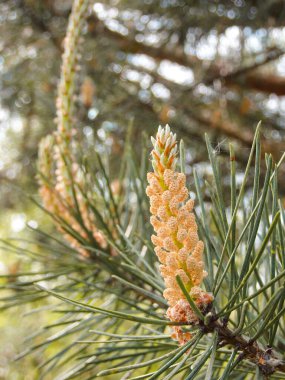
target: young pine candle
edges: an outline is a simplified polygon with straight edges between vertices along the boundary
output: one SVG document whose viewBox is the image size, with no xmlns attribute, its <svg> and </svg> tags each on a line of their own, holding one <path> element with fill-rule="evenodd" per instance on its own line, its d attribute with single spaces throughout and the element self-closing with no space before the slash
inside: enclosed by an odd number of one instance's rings
<svg viewBox="0 0 285 380">
<path fill-rule="evenodd" d="M 155 247 L 155 251 L 160 263 L 160 272 L 164 279 L 166 289 L 163 294 L 169 305 L 167 316 L 171 321 L 190 325 L 197 324 L 199 320 L 186 299 L 176 280 L 176 276 L 179 275 L 191 297 L 199 309 L 204 312 L 213 299 L 212 295 L 202 290 L 201 286 L 203 279 L 207 274 L 204 269 L 203 255 L 204 243 L 198 238 L 197 226 L 193 212 L 194 201 L 189 198 L 189 194 L 185 185 L 186 181 L 185 174 L 180 172 L 176 171 L 177 155 L 177 146 L 176 135 L 172 133 L 168 125 L 164 128 L 159 127 L 156 138 L 152 138 L 153 149 L 151 153 L 153 170 L 147 177 L 149 185 L 145 191 L 150 199 L 151 223 L 156 234 L 152 235 L 152 241 Z M 180 326 L 174 326 L 173 338 L 183 344 L 191 338 L 191 333 L 183 331 Z"/>
</svg>

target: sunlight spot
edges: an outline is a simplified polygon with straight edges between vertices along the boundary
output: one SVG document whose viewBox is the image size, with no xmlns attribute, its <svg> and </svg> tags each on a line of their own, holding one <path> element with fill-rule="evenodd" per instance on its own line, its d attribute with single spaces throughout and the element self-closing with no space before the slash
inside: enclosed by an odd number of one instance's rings
<svg viewBox="0 0 285 380">
<path fill-rule="evenodd" d="M 22 231 L 25 227 L 26 218 L 25 214 L 21 213 L 22 214 L 13 214 L 11 217 L 11 223 L 10 221 L 11 228 L 13 232 L 18 232 Z"/>
</svg>

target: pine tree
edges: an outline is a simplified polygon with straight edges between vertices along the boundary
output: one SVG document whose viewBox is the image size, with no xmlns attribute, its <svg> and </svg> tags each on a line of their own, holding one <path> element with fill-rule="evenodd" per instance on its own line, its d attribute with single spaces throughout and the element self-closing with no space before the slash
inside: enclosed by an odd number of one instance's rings
<svg viewBox="0 0 285 380">
<path fill-rule="evenodd" d="M 211 180 L 204 180 L 201 174 L 193 168 L 186 182 L 185 148 L 182 140 L 178 146 L 176 137 L 167 126 L 158 130 L 151 150 L 148 137 L 143 136 L 141 159 L 137 160 L 130 143 L 131 122 L 119 171 L 113 174 L 109 164 L 110 157 L 107 147 L 91 146 L 76 134 L 75 94 L 82 36 L 88 4 L 87 0 L 75 0 L 67 32 L 57 104 L 57 130 L 41 142 L 39 154 L 39 180 L 41 201 L 34 200 L 52 219 L 58 230 L 58 235 L 49 235 L 38 229 L 34 233 L 42 237 L 42 243 L 25 241 L 19 243 L 4 241 L 5 248 L 38 263 L 39 271 L 16 273 L 3 278 L 10 295 L 4 299 L 3 309 L 26 304 L 33 306 L 33 314 L 48 313 L 57 317 L 46 326 L 40 326 L 29 338 L 29 344 L 17 359 L 43 349 L 48 352 L 40 366 L 40 376 L 55 379 L 91 379 L 97 377 L 115 379 L 263 379 L 285 379 L 284 337 L 285 329 L 285 287 L 284 209 L 278 194 L 278 172 L 285 155 L 275 164 L 271 155 L 265 155 L 266 174 L 262 183 L 260 171 L 262 152 L 260 141 L 260 124 L 256 129 L 249 157 L 242 178 L 236 174 L 236 160 L 233 145 L 229 145 L 228 169 L 230 173 L 230 195 L 225 193 L 218 160 L 207 136 L 205 137 L 211 171 Z M 247 187 L 251 167 L 255 169 L 253 187 Z M 195 186 L 188 188 L 189 177 L 193 179 Z M 46 306 L 46 298 L 52 301 Z M 151 151 L 152 163 L 148 160 Z"/>
</svg>

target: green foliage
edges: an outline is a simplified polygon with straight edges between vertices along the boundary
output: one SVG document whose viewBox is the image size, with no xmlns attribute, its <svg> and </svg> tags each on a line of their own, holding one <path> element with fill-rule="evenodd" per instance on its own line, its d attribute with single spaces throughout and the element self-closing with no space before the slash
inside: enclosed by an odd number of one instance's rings
<svg viewBox="0 0 285 380">
<path fill-rule="evenodd" d="M 255 177 L 255 187 L 245 191 L 248 172 L 255 153 L 260 152 L 258 127 L 247 167 L 241 183 L 237 183 L 233 151 L 229 160 L 232 176 L 232 195 L 230 205 L 225 198 L 221 183 L 218 160 L 208 142 L 209 155 L 213 171 L 213 181 L 209 185 L 195 174 L 200 236 L 206 243 L 206 263 L 209 274 L 205 287 L 215 295 L 213 309 L 202 319 L 199 327 L 184 326 L 193 333 L 193 338 L 184 347 L 178 347 L 169 335 L 171 322 L 164 316 L 167 305 L 162 295 L 163 283 L 158 270 L 156 258 L 150 243 L 151 227 L 148 221 L 148 203 L 144 194 L 147 167 L 143 150 L 141 162 L 135 161 L 130 145 L 126 143 L 124 158 L 121 162 L 121 181 L 124 185 L 120 194 L 112 194 L 106 183 L 113 180 L 107 176 L 107 153 L 98 161 L 96 171 L 97 184 L 103 184 L 101 192 L 89 182 L 97 202 L 98 196 L 102 201 L 91 204 L 97 224 L 105 230 L 109 244 L 106 250 L 90 246 L 90 241 L 80 242 L 91 254 L 87 260 L 55 236 L 46 237 L 40 230 L 34 232 L 45 237 L 40 250 L 33 251 L 34 242 L 23 242 L 19 245 L 7 241 L 4 249 L 18 253 L 38 262 L 40 270 L 32 273 L 19 273 L 9 276 L 5 287 L 10 289 L 10 295 L 4 298 L 2 309 L 27 303 L 34 303 L 33 315 L 47 312 L 54 316 L 52 323 L 38 328 L 29 339 L 29 344 L 19 358 L 39 350 L 52 353 L 41 364 L 41 377 L 52 375 L 57 379 L 72 378 L 88 379 L 97 376 L 102 377 L 138 379 L 143 378 L 194 378 L 223 379 L 230 375 L 237 379 L 256 371 L 252 358 L 247 355 L 243 361 L 243 344 L 240 339 L 258 346 L 261 350 L 269 347 L 281 356 L 284 349 L 284 289 L 285 267 L 284 234 L 284 210 L 278 198 L 277 179 L 279 163 L 273 167 L 271 156 L 266 157 L 267 175 L 262 185 Z M 49 304 L 48 309 L 40 302 L 50 295 L 54 296 L 57 301 Z M 283 372 L 276 371 L 271 378 L 284 378 Z M 231 331 L 231 338 L 223 337 L 223 329 Z M 87 174 L 91 167 L 85 159 L 84 170 Z M 256 174 L 261 161 L 256 159 L 254 164 Z M 210 202 L 204 201 L 204 194 L 210 194 Z M 109 221 L 109 225 L 103 224 L 102 220 Z"/>
<path fill-rule="evenodd" d="M 52 218 L 62 234 L 49 234 L 40 229 L 34 229 L 36 240 L 1 241 L 3 249 L 37 264 L 35 270 L 12 273 L 1 278 L 3 293 L 1 311 L 17 306 L 20 310 L 28 305 L 32 306 L 27 314 L 35 316 L 50 315 L 48 323 L 40 326 L 27 337 L 27 343 L 17 359 L 40 353 L 43 357 L 39 367 L 40 378 L 63 379 L 91 379 L 96 378 L 129 379 L 237 379 L 270 377 L 274 379 L 285 379 L 284 337 L 285 331 L 284 315 L 285 307 L 285 256 L 284 233 L 285 213 L 278 191 L 278 172 L 285 155 L 275 164 L 270 155 L 265 155 L 266 174 L 263 180 L 261 173 L 262 159 L 260 137 L 260 125 L 258 125 L 244 173 L 237 172 L 233 146 L 229 146 L 230 155 L 225 161 L 230 173 L 230 197 L 224 189 L 219 160 L 206 135 L 206 141 L 211 171 L 210 180 L 205 180 L 197 169 L 193 174 L 195 188 L 191 189 L 197 196 L 196 211 L 200 237 L 205 243 L 205 263 L 209 275 L 205 281 L 205 288 L 215 296 L 212 307 L 203 314 L 195 305 L 178 275 L 177 281 L 192 307 L 199 317 L 199 325 L 179 324 L 193 336 L 185 345 L 180 346 L 171 338 L 171 323 L 166 316 L 167 304 L 163 296 L 164 285 L 158 269 L 158 262 L 151 243 L 152 228 L 149 222 L 149 203 L 145 194 L 146 174 L 149 170 L 148 143 L 144 135 L 141 139 L 141 158 L 137 158 L 131 143 L 131 126 L 128 133 L 118 171 L 112 171 L 110 163 L 113 158 L 106 147 L 102 148 L 97 140 L 92 147 L 83 137 L 76 152 L 76 162 L 82 177 L 80 182 L 73 176 L 71 159 L 61 151 L 59 157 L 63 163 L 69 186 L 71 203 L 63 198 L 62 202 L 85 234 L 81 234 L 62 214 L 46 210 L 37 199 L 32 200 Z M 104 233 L 107 244 L 102 246 L 93 238 L 80 204 L 85 204 L 97 228 Z M 181 171 L 185 172 L 185 148 L 181 143 Z M 70 237 L 78 243 L 71 247 L 61 235 Z M 250 186 L 249 172 L 254 166 L 254 185 Z M 54 185 L 49 177 L 40 173 L 45 184 Z M 64 100 L 71 101 L 73 92 Z"/>
</svg>

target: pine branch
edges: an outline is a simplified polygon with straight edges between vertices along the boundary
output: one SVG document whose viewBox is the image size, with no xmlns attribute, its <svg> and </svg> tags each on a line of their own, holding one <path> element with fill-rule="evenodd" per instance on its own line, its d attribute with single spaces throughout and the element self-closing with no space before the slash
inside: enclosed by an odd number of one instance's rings
<svg viewBox="0 0 285 380">
<path fill-rule="evenodd" d="M 201 329 L 207 333 L 210 332 L 216 331 L 218 335 L 219 347 L 230 345 L 237 349 L 240 353 L 240 359 L 246 359 L 250 361 L 259 367 L 261 371 L 264 375 L 270 375 L 277 371 L 285 372 L 285 360 L 281 359 L 277 354 L 272 348 L 265 349 L 259 344 L 257 342 L 245 337 L 242 335 L 235 335 L 234 331 L 231 330 L 225 326 L 219 321 L 213 321 L 206 326 L 202 326 Z"/>
</svg>

